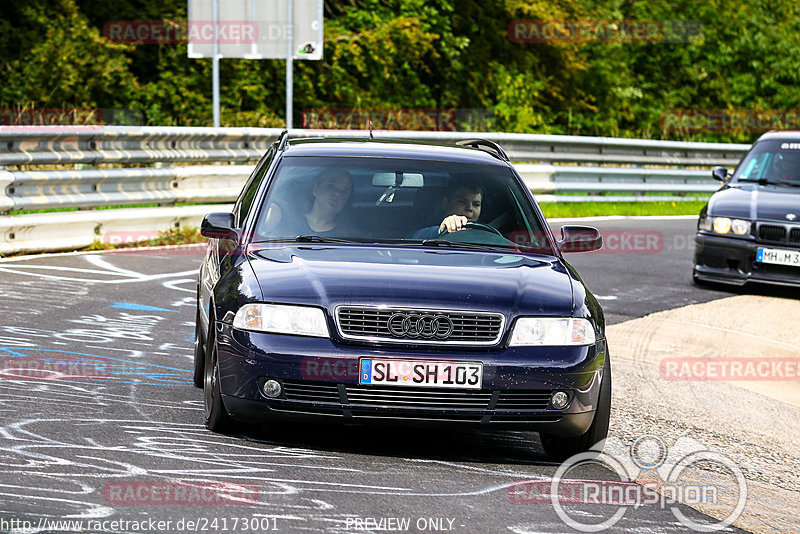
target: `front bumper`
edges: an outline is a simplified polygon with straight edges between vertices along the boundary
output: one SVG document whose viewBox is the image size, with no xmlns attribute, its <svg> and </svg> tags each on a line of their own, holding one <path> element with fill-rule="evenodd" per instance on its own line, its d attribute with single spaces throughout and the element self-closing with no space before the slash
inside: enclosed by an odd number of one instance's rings
<svg viewBox="0 0 800 534">
<path fill-rule="evenodd" d="M 760 243 L 749 240 L 698 233 L 695 238 L 694 275 L 697 280 L 736 285 L 740 286 L 751 282 L 800 287 L 800 269 L 794 267 L 761 263 L 756 261 L 757 249 L 760 247 L 785 249 L 789 250 L 794 249 L 785 245 Z"/>
<path fill-rule="evenodd" d="M 393 347 L 338 343 L 325 339 L 248 332 L 235 329 L 226 324 L 218 324 L 218 354 L 220 369 L 220 385 L 224 406 L 234 419 L 244 422 L 288 420 L 353 424 L 364 423 L 386 423 L 408 425 L 452 425 L 499 429 L 535 430 L 563 436 L 583 434 L 591 425 L 597 405 L 604 361 L 607 356 L 605 340 L 583 347 L 524 347 L 495 350 L 433 349 L 426 347 Z M 482 389 L 476 390 L 362 385 L 358 383 L 359 357 L 476 361 L 484 363 Z M 284 386 L 280 398 L 268 399 L 261 392 L 261 386 L 266 379 L 276 379 Z M 561 411 L 550 406 L 550 395 L 556 390 L 567 392 L 571 400 Z"/>
</svg>

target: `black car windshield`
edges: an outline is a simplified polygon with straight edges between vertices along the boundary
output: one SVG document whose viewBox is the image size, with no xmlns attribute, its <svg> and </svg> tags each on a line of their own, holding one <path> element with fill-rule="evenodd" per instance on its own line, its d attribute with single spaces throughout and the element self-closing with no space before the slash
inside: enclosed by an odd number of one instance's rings
<svg viewBox="0 0 800 534">
<path fill-rule="evenodd" d="M 733 177 L 733 182 L 758 182 L 771 185 L 800 187 L 800 139 L 792 141 L 782 140 L 769 140 L 760 142 L 755 145 L 738 167 Z"/>
<path fill-rule="evenodd" d="M 462 247 L 466 249 L 513 250 L 553 255 L 547 236 L 525 191 L 518 183 L 509 168 L 499 165 L 392 158 L 287 156 L 283 159 L 260 207 L 252 242 L 273 242 L 277 241 L 389 243 L 410 246 Z M 444 218 L 453 215 L 464 217 L 465 228 L 452 232 L 439 232 Z"/>
</svg>

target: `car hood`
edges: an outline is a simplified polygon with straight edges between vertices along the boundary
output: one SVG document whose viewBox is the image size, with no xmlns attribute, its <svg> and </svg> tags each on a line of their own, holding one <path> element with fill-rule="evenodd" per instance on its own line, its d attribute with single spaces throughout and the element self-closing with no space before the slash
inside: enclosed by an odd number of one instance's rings
<svg viewBox="0 0 800 534">
<path fill-rule="evenodd" d="M 724 216 L 734 218 L 765 221 L 787 221 L 786 215 L 793 212 L 800 221 L 800 188 L 795 188 L 776 186 L 762 186 L 755 184 L 748 184 L 739 186 L 730 187 L 719 191 L 713 195 L 709 202 L 708 213 L 713 216 Z"/>
<path fill-rule="evenodd" d="M 501 312 L 505 314 L 571 315 L 573 310 L 572 284 L 577 282 L 558 258 L 550 256 L 537 257 L 500 253 L 414 247 L 383 247 L 348 245 L 322 245 L 312 244 L 250 249 L 249 258 L 262 290 L 264 301 L 270 302 L 320 305 L 330 310 L 339 305 L 377 305 Z"/>
</svg>

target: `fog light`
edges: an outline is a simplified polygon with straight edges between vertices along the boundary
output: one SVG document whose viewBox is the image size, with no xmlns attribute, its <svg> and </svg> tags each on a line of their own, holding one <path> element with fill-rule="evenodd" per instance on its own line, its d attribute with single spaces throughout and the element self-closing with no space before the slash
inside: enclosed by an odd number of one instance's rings
<svg viewBox="0 0 800 534">
<path fill-rule="evenodd" d="M 282 386 L 278 381 L 270 379 L 264 382 L 262 389 L 263 394 L 267 397 L 272 398 L 278 397 L 282 391 Z"/>
<path fill-rule="evenodd" d="M 552 395 L 551 400 L 551 404 L 554 408 L 559 409 L 564 408 L 567 404 L 569 400 L 569 396 L 565 392 L 561 391 L 557 391 Z"/>
</svg>

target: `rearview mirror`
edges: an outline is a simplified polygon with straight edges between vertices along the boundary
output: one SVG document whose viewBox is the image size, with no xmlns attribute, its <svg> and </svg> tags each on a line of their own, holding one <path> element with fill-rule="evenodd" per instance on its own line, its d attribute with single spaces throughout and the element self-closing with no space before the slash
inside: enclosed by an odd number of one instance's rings
<svg viewBox="0 0 800 534">
<path fill-rule="evenodd" d="M 715 179 L 724 183 L 728 183 L 728 171 L 725 167 L 717 166 L 712 171 L 712 177 Z"/>
<path fill-rule="evenodd" d="M 418 188 L 423 187 L 424 183 L 423 175 L 418 173 L 404 173 L 401 171 L 398 172 L 380 173 L 373 174 L 372 181 L 372 185 L 375 186 L 390 187 L 388 186 Z"/>
<path fill-rule="evenodd" d="M 561 227 L 562 239 L 557 243 L 562 253 L 577 252 L 588 252 L 598 250 L 602 247 L 602 236 L 596 228 L 585 226 L 570 225 Z"/>
<path fill-rule="evenodd" d="M 234 226 L 234 215 L 231 213 L 210 213 L 204 217 L 201 226 L 201 233 L 204 237 L 216 239 L 221 239 L 238 240 L 239 236 L 238 232 Z"/>
</svg>

